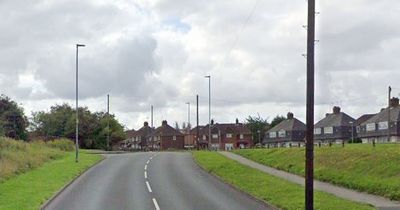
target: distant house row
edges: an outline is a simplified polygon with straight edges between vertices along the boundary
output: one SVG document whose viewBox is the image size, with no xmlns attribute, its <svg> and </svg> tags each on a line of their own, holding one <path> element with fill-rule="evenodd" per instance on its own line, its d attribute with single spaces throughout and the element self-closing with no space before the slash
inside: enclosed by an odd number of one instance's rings
<svg viewBox="0 0 400 210">
<path fill-rule="evenodd" d="M 121 149 L 130 150 L 141 150 L 145 151 L 152 150 L 190 149 L 195 148 L 208 148 L 216 150 L 228 150 L 240 148 L 249 148 L 253 146 L 252 135 L 250 130 L 236 119 L 236 123 L 214 123 L 212 119 L 210 130 L 208 124 L 189 129 L 178 130 L 172 127 L 164 120 L 159 128 L 153 128 L 147 124 L 149 123 L 144 121 L 144 125 L 138 131 L 132 130 L 126 131 L 127 137 L 120 145 Z M 211 137 L 210 139 L 209 132 L 211 130 Z"/>
<path fill-rule="evenodd" d="M 400 113 L 399 98 L 391 98 L 389 108 L 384 108 L 375 114 L 365 114 L 356 119 L 341 111 L 340 107 L 335 106 L 332 113 L 327 113 L 325 117 L 319 121 L 314 126 L 314 141 L 317 143 L 327 144 L 334 143 L 344 143 L 357 138 L 362 140 L 362 143 L 369 143 L 374 142 L 379 143 L 400 142 Z M 293 113 L 287 113 L 287 119 L 270 129 L 266 131 L 263 141 L 263 144 L 270 146 L 299 146 L 305 143 L 306 129 L 306 125 L 302 122 L 294 117 Z"/>
</svg>

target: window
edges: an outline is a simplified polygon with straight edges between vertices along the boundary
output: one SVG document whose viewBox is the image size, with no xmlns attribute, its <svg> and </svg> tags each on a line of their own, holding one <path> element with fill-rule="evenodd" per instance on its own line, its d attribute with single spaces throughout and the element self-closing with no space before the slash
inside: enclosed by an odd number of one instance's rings
<svg viewBox="0 0 400 210">
<path fill-rule="evenodd" d="M 203 140 L 206 140 L 206 135 L 203 135 L 202 139 L 203 137 Z"/>
<path fill-rule="evenodd" d="M 316 135 L 321 134 L 321 128 L 315 128 L 314 130 L 314 134 L 318 134 Z"/>
<path fill-rule="evenodd" d="M 369 131 L 375 131 L 376 127 L 375 123 L 370 123 L 366 125 L 366 130 Z"/>
<path fill-rule="evenodd" d="M 270 132 L 269 135 L 270 138 L 276 138 L 276 132 Z"/>
<path fill-rule="evenodd" d="M 278 136 L 281 137 L 285 137 L 286 135 L 286 131 L 285 130 L 281 130 L 278 132 Z"/>
<path fill-rule="evenodd" d="M 212 134 L 212 138 L 215 139 L 219 138 L 218 137 L 218 134 Z"/>
<path fill-rule="evenodd" d="M 240 134 L 240 139 L 243 139 L 244 138 L 243 134 Z"/>
<path fill-rule="evenodd" d="M 388 122 L 386 121 L 382 122 L 379 122 L 378 125 L 378 129 L 381 130 L 388 129 Z"/>
<path fill-rule="evenodd" d="M 327 134 L 333 134 L 333 127 L 324 127 L 324 133 Z"/>
<path fill-rule="evenodd" d="M 226 136 L 226 138 L 232 138 L 232 134 L 231 133 L 227 133 Z"/>
<path fill-rule="evenodd" d="M 173 140 L 176 140 L 176 136 L 173 136 Z"/>
</svg>

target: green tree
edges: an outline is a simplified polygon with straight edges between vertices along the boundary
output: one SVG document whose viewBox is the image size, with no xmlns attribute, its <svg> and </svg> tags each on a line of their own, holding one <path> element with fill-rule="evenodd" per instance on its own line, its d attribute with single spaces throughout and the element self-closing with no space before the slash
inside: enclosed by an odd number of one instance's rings
<svg viewBox="0 0 400 210">
<path fill-rule="evenodd" d="M 271 121 L 270 126 L 271 128 L 276 126 L 277 125 L 281 122 L 287 119 L 286 118 L 286 117 L 279 115 L 278 115 Z"/>
<path fill-rule="evenodd" d="M 262 142 L 264 134 L 269 125 L 266 119 L 264 119 L 258 115 L 259 116 L 248 116 L 246 119 L 246 126 L 251 130 L 254 144 L 259 143 L 260 140 Z"/>
<path fill-rule="evenodd" d="M 27 117 L 24 115 L 24 111 L 22 107 L 18 106 L 16 102 L 12 100 L 8 97 L 2 94 L 0 97 L 0 135 L 5 136 L 16 139 L 20 139 L 27 140 L 27 133 L 26 129 L 29 125 Z"/>
</svg>

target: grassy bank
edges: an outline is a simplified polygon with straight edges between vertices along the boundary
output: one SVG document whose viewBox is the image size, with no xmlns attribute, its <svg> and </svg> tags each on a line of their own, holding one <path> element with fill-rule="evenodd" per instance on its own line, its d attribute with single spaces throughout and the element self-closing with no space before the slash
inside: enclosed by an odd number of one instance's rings
<svg viewBox="0 0 400 210">
<path fill-rule="evenodd" d="M 343 148 L 340 146 L 315 148 L 315 178 L 322 181 L 326 181 L 335 184 L 360 191 L 364 191 L 373 194 L 384 196 L 391 199 L 400 200 L 400 145 L 396 144 L 378 144 L 374 147 L 367 145 L 355 144 L 357 145 L 347 145 Z M 233 152 L 262 164 L 303 176 L 304 172 L 305 148 L 275 148 L 273 149 L 260 149 L 238 150 Z"/>
<path fill-rule="evenodd" d="M 64 151 L 71 149 L 60 141 L 48 144 L 40 143 L 42 142 L 31 143 L 17 142 L 13 140 L 0 140 L 0 163 L 2 179 L 0 182 L 0 209 L 38 209 L 43 202 L 44 202 L 67 183 L 86 169 L 101 159 L 101 155 L 88 154 L 81 151 L 79 164 L 74 162 L 75 153 L 70 151 Z M 2 164 L 5 163 L 6 167 Z"/>
<path fill-rule="evenodd" d="M 220 177 L 225 181 L 250 194 L 270 204 L 282 209 L 304 209 L 304 187 L 264 173 L 260 171 L 238 163 L 223 156 L 217 153 L 211 152 L 194 152 L 193 155 L 197 163 L 207 171 Z M 323 209 L 336 210 L 351 209 L 355 210 L 368 209 L 375 209 L 367 205 L 357 203 L 339 198 L 329 194 L 321 192 L 315 192 L 315 209 Z"/>
</svg>

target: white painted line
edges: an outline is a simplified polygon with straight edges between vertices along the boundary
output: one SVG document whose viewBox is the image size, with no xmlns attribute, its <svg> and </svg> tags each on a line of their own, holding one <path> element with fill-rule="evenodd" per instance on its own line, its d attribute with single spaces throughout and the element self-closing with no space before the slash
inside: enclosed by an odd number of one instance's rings
<svg viewBox="0 0 400 210">
<path fill-rule="evenodd" d="M 147 163 L 144 168 L 144 170 L 147 170 Z"/>
<path fill-rule="evenodd" d="M 149 164 L 150 161 L 149 160 L 145 163 L 148 164 Z"/>
<path fill-rule="evenodd" d="M 153 197 L 153 202 L 156 209 L 156 210 L 160 210 L 160 208 L 158 204 L 156 199 L 154 198 Z"/>
<path fill-rule="evenodd" d="M 150 186 L 148 181 L 146 181 L 146 184 L 149 192 L 150 192 L 151 194 L 152 190 Z"/>
<path fill-rule="evenodd" d="M 147 179 L 147 171 L 145 171 L 144 174 L 145 179 Z"/>
<path fill-rule="evenodd" d="M 153 156 L 151 156 L 150 159 L 151 161 L 153 158 Z"/>
</svg>

